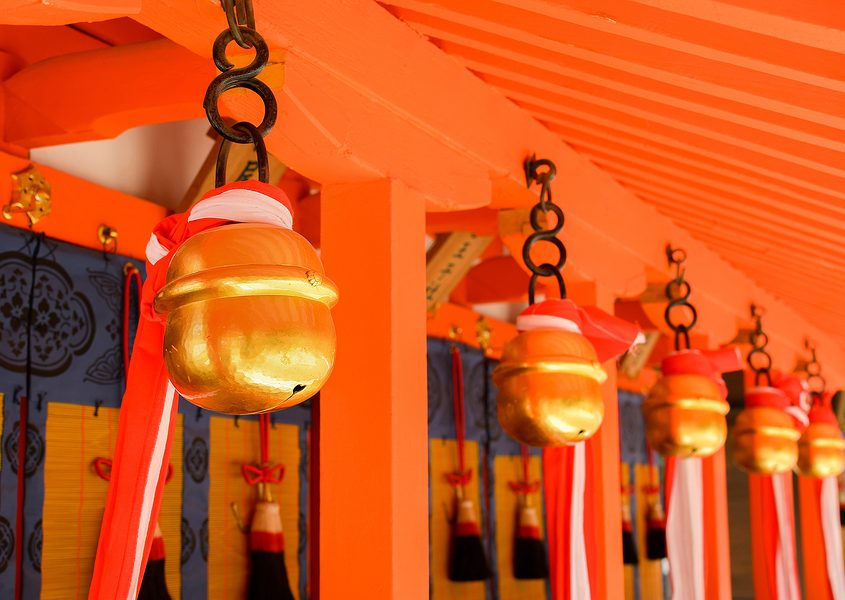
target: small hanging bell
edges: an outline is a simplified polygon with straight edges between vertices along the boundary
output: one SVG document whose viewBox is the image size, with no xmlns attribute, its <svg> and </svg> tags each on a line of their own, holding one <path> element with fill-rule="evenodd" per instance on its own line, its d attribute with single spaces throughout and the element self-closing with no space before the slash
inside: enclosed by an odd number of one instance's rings
<svg viewBox="0 0 845 600">
<path fill-rule="evenodd" d="M 796 471 L 801 475 L 822 478 L 832 476 L 837 476 L 845 470 L 845 441 L 836 418 L 832 410 L 830 395 L 817 398 L 809 413 L 809 424 L 802 434 L 798 444 L 798 458 Z"/>
<path fill-rule="evenodd" d="M 742 469 L 748 472 L 767 475 L 789 471 L 795 466 L 798 456 L 798 441 L 800 434 L 793 417 L 787 411 L 790 404 L 788 397 L 782 390 L 769 386 L 750 388 L 745 395 L 745 407 L 737 416 L 732 433 L 733 445 L 733 461 Z"/>
<path fill-rule="evenodd" d="M 503 428 L 511 437 L 528 446 L 549 447 L 582 441 L 592 436 L 601 424 L 604 414 L 604 404 L 601 387 L 607 376 L 600 363 L 624 352 L 637 340 L 638 330 L 635 326 L 595 309 L 588 310 L 577 307 L 572 301 L 555 299 L 530 306 L 518 317 L 517 324 L 520 333 L 505 346 L 501 362 L 492 375 L 499 390 L 498 415 Z"/>
<path fill-rule="evenodd" d="M 661 362 L 662 377 L 652 389 L 642 405 L 648 444 L 663 456 L 694 457 L 704 457 L 712 455 L 723 446 L 727 435 L 726 417 L 730 407 L 726 401 L 727 391 L 720 373 L 740 368 L 740 358 L 735 348 L 725 348 L 713 351 L 683 350 L 668 356 Z"/>
<path fill-rule="evenodd" d="M 337 301 L 337 287 L 325 276 L 319 256 L 305 239 L 291 230 L 290 210 L 282 191 L 265 184 L 242 182 L 214 190 L 192 209 L 190 218 L 225 218 L 230 211 L 259 211 L 272 206 L 266 222 L 225 224 L 193 235 L 175 251 L 167 271 L 167 283 L 155 298 L 155 311 L 166 318 L 163 353 L 172 384 L 185 398 L 203 408 L 229 414 L 253 414 L 290 407 L 312 397 L 328 379 L 334 363 L 336 340 L 330 309 Z"/>
</svg>

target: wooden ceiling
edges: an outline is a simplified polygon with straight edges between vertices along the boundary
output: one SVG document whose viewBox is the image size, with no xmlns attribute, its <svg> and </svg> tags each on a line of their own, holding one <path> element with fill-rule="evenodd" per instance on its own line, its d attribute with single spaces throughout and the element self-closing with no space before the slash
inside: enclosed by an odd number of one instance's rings
<svg viewBox="0 0 845 600">
<path fill-rule="evenodd" d="M 823 0 L 788 2 L 748 0 L 392 0 L 383 6 L 522 108 L 631 190 L 822 328 L 845 340 L 845 127 L 845 4 Z M 694 260 L 691 256 L 690 275 L 694 280 Z"/>
</svg>

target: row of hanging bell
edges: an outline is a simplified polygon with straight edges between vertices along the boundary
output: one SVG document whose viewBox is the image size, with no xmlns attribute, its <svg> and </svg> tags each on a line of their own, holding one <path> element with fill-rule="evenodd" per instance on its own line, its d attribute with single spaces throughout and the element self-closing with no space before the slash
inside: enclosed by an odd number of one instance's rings
<svg viewBox="0 0 845 600">
<path fill-rule="evenodd" d="M 799 475 L 820 478 L 840 475 L 845 469 L 845 443 L 837 420 L 832 410 L 829 396 L 815 395 L 808 410 L 806 410 L 808 392 L 797 376 L 778 377 L 775 385 L 753 387 L 747 391 L 744 410 L 737 416 L 733 434 L 734 462 L 743 469 L 751 473 L 772 474 L 795 470 Z"/>
</svg>

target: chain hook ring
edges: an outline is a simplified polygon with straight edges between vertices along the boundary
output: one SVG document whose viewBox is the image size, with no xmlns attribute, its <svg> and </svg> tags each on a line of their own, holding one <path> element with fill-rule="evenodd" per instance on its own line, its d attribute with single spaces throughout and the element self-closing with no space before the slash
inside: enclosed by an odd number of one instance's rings
<svg viewBox="0 0 845 600">
<path fill-rule="evenodd" d="M 664 320 L 674 333 L 674 350 L 691 349 L 690 332 L 697 322 L 698 314 L 695 306 L 688 301 L 691 294 L 691 286 L 685 278 L 686 271 L 683 266 L 687 258 L 686 250 L 666 245 L 666 252 L 668 266 L 675 266 L 675 277 L 666 284 L 665 295 L 669 302 L 664 312 Z M 683 312 L 688 315 L 688 322 L 680 322 L 673 319 L 673 315 L 679 315 Z"/>
<path fill-rule="evenodd" d="M 529 189 L 534 182 L 541 185 L 539 201 L 530 211 L 530 223 L 534 233 L 527 238 L 523 246 L 522 255 L 525 265 L 531 272 L 528 291 L 529 303 L 534 305 L 537 280 L 541 277 L 554 277 L 558 284 L 561 298 L 566 298 L 566 289 L 564 280 L 561 272 L 566 262 L 567 254 L 564 244 L 557 236 L 564 227 L 565 217 L 561 208 L 553 202 L 550 185 L 556 174 L 556 165 L 550 159 L 536 159 L 534 154 L 523 163 L 527 186 Z M 539 242 L 551 243 L 557 251 L 559 257 L 555 263 L 545 262 L 538 265 L 531 256 L 531 249 Z M 556 221 L 553 227 L 548 227 L 548 222 L 541 222 L 541 214 L 547 216 L 551 211 L 555 216 Z"/>
<path fill-rule="evenodd" d="M 769 340 L 768 335 L 763 331 L 762 324 L 762 318 L 765 314 L 765 310 L 758 305 L 752 303 L 750 308 L 752 317 L 755 321 L 755 328 L 751 335 L 752 350 L 748 353 L 747 362 L 748 366 L 755 373 L 755 386 L 760 386 L 762 381 L 765 380 L 765 385 L 770 387 L 772 383 L 771 371 L 772 365 L 772 357 L 766 350 Z"/>
<path fill-rule="evenodd" d="M 250 42 L 244 39 L 241 34 L 241 28 L 255 29 L 255 21 L 252 0 L 221 0 L 221 5 L 226 15 L 229 29 L 235 42 L 241 47 L 245 49 L 252 47 Z"/>
<path fill-rule="evenodd" d="M 820 399 L 824 394 L 826 390 L 826 380 L 821 374 L 821 365 L 817 359 L 816 346 L 809 339 L 805 338 L 804 343 L 805 348 L 810 352 L 811 357 L 806 366 L 807 378 L 807 383 L 811 396 L 815 399 Z"/>
</svg>

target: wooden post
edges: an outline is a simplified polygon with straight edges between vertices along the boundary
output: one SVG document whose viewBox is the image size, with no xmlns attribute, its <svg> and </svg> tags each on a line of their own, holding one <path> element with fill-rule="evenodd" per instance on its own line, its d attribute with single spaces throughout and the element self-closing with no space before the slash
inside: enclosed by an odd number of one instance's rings
<svg viewBox="0 0 845 600">
<path fill-rule="evenodd" d="M 372 600 L 422 600 L 428 597 L 428 519 L 425 261 L 425 204 L 423 198 L 397 181 L 381 180 L 365 183 L 326 185 L 322 192 L 322 256 L 327 274 L 339 287 L 340 300 L 333 312 L 338 338 L 338 354 L 334 372 L 320 397 L 320 600 L 339 600 L 364 596 Z"/>
</svg>

